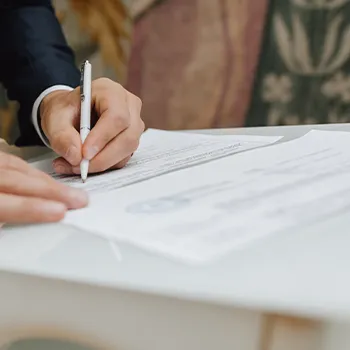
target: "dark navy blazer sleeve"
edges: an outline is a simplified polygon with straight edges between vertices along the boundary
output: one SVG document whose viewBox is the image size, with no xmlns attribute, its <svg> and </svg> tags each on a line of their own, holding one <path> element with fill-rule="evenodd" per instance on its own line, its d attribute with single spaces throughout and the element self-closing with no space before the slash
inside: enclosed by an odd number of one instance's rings
<svg viewBox="0 0 350 350">
<path fill-rule="evenodd" d="M 0 0 L 0 80 L 6 88 L 9 99 L 18 101 L 20 105 L 18 117 L 20 136 L 16 143 L 18 146 L 33 145 L 42 145 L 41 141 L 31 122 L 31 114 L 33 105 L 38 96 L 47 88 L 54 85 L 67 85 L 73 87 L 79 86 L 80 75 L 75 63 L 73 52 L 67 45 L 65 38 L 50 1 L 44 0 Z"/>
</svg>

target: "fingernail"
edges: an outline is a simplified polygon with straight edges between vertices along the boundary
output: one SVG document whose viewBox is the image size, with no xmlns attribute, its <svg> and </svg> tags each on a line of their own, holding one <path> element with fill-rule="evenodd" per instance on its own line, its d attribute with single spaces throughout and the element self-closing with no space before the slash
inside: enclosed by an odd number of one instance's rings
<svg viewBox="0 0 350 350">
<path fill-rule="evenodd" d="M 56 162 L 58 163 L 53 163 L 53 167 L 56 173 L 61 174 L 65 174 L 69 173 L 69 169 L 64 165 L 62 163 Z"/>
<path fill-rule="evenodd" d="M 78 189 L 70 188 L 68 191 L 69 204 L 71 209 L 75 209 L 83 207 L 87 205 L 88 201 L 88 197 L 87 193 L 83 191 Z"/>
<path fill-rule="evenodd" d="M 85 158 L 88 160 L 90 160 L 95 157 L 98 152 L 98 148 L 95 146 L 93 146 L 88 148 L 86 154 L 85 153 Z"/>
</svg>

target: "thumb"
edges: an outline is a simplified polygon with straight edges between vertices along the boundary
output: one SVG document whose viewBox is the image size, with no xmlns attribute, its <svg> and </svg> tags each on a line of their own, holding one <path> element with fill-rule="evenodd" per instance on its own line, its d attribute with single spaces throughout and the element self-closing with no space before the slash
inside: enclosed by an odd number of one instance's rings
<svg viewBox="0 0 350 350">
<path fill-rule="evenodd" d="M 64 91 L 59 91 L 53 92 L 46 97 L 44 99 L 40 108 L 42 128 L 53 150 L 73 166 L 77 166 L 82 161 L 82 148 L 79 134 L 75 127 L 79 122 L 79 108 L 80 104 L 79 91 L 76 89 L 70 92 Z"/>
<path fill-rule="evenodd" d="M 56 123 L 55 127 L 52 132 L 47 135 L 51 146 L 54 151 L 65 159 L 73 166 L 79 165 L 82 159 L 82 148 L 81 143 L 80 136 L 74 126 L 68 123 L 66 123 L 62 122 Z"/>
</svg>

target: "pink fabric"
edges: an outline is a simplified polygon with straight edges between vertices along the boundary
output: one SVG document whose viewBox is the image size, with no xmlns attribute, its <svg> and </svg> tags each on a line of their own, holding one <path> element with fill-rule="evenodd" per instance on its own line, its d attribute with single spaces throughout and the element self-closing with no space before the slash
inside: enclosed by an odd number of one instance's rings
<svg viewBox="0 0 350 350">
<path fill-rule="evenodd" d="M 148 127 L 171 129 L 180 129 L 237 126 L 243 125 L 250 100 L 255 71 L 260 50 L 267 0 L 244 0 L 165 0 L 148 12 L 136 24 L 128 75 L 127 88 L 143 99 L 143 117 Z"/>
</svg>

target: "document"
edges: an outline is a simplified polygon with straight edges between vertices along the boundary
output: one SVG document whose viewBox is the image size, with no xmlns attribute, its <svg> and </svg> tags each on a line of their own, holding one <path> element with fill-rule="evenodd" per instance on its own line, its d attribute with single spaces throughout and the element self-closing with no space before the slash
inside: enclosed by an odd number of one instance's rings
<svg viewBox="0 0 350 350">
<path fill-rule="evenodd" d="M 158 253 L 170 258 L 189 263 L 207 263 L 245 245 L 272 234 L 277 234 L 306 227 L 350 211 L 350 134 L 345 132 L 315 131 L 298 139 L 241 153 L 189 168 L 106 193 L 96 194 L 87 209 L 69 212 L 63 222 L 109 239 L 125 241 L 154 253 Z"/>
<path fill-rule="evenodd" d="M 59 181 L 75 187 L 83 188 L 91 193 L 96 193 L 107 192 L 128 185 L 177 170 L 250 149 L 267 145 L 278 141 L 281 137 L 238 135 L 219 135 L 219 136 L 156 130 L 151 128 L 142 135 L 139 148 L 127 165 L 127 166 L 121 169 L 94 175 L 90 174 L 86 182 L 82 183 L 80 176 L 62 176 L 54 173 L 51 160 L 46 160 L 32 163 L 32 165 L 48 173 Z"/>
</svg>

